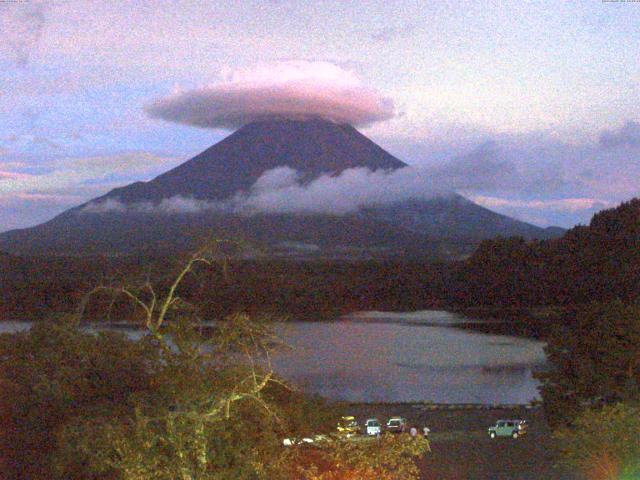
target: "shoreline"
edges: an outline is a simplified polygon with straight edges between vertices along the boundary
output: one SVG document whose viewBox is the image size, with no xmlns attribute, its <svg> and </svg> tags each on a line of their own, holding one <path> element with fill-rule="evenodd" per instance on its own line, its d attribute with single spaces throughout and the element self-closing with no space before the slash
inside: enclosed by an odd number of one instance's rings
<svg viewBox="0 0 640 480">
<path fill-rule="evenodd" d="M 451 312 L 458 313 L 468 318 L 482 320 L 482 322 L 460 324 L 458 327 L 482 333 L 506 335 L 544 341 L 552 334 L 554 330 L 562 325 L 562 316 L 567 307 L 559 306 L 545 306 L 543 307 L 480 307 L 458 308 L 452 307 Z"/>
<path fill-rule="evenodd" d="M 335 404 L 339 406 L 347 406 L 358 407 L 362 406 L 377 407 L 393 407 L 412 408 L 418 410 L 432 411 L 441 410 L 446 410 L 450 411 L 454 410 L 486 410 L 519 409 L 534 410 L 542 407 L 541 402 L 517 403 L 494 404 L 474 403 L 439 403 L 425 401 L 399 402 L 381 402 L 377 401 L 369 402 L 346 402 L 336 401 Z"/>
<path fill-rule="evenodd" d="M 544 341 L 561 322 L 562 307 L 526 308 L 504 308 L 486 307 L 458 308 L 454 307 L 447 309 L 442 307 L 409 311 L 360 310 L 326 316 L 319 313 L 310 313 L 303 316 L 291 314 L 276 315 L 271 313 L 255 314 L 257 318 L 264 316 L 278 323 L 322 323 L 355 322 L 371 324 L 385 324 L 389 323 L 410 324 L 418 326 L 439 326 L 467 330 L 471 332 L 510 336 L 540 341 Z M 425 311 L 444 312 L 464 316 L 459 322 L 420 321 L 403 318 L 403 314 L 409 315 Z M 116 330 L 140 330 L 145 327 L 137 323 L 123 321 L 119 322 L 98 320 L 90 322 L 83 322 L 82 326 L 110 328 Z M 0 318 L 0 324 L 24 324 L 50 321 L 46 319 L 36 319 L 28 321 L 14 318 Z M 201 326 L 205 331 L 214 328 L 213 322 L 207 322 Z M 375 318 L 375 314 L 389 314 L 389 318 Z M 366 317 L 367 312 L 371 314 L 371 318 Z M 394 320 L 395 315 L 398 319 Z"/>
</svg>

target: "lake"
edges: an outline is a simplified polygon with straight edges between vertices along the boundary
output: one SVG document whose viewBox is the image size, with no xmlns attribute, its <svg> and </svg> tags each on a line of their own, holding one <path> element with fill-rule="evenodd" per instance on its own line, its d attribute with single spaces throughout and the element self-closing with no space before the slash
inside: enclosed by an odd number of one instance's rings
<svg viewBox="0 0 640 480">
<path fill-rule="evenodd" d="M 466 323 L 472 320 L 461 315 L 442 311 L 424 311 L 410 313 L 360 312 L 332 322 L 293 322 L 276 324 L 277 333 L 293 348 L 275 355 L 274 369 L 282 376 L 308 392 L 315 393 L 330 399 L 354 402 L 399 402 L 430 401 L 438 403 L 471 403 L 494 404 L 527 403 L 539 397 L 532 371 L 545 364 L 544 343 L 515 337 L 477 333 L 464 329 L 455 328 L 455 324 Z M 29 323 L 15 322 L 0 323 L 0 331 L 14 331 L 28 327 Z"/>
<path fill-rule="evenodd" d="M 484 334 L 456 328 L 456 324 L 471 321 L 461 315 L 440 311 L 425 311 L 410 313 L 364 312 L 329 323 L 292 323 L 279 326 L 279 333 L 294 349 L 277 357 L 274 364 L 279 373 L 304 389 L 328 398 L 357 402 L 397 402 L 430 401 L 441 403 L 527 403 L 539 397 L 532 371 L 545 363 L 544 343 L 521 338 Z"/>
</svg>

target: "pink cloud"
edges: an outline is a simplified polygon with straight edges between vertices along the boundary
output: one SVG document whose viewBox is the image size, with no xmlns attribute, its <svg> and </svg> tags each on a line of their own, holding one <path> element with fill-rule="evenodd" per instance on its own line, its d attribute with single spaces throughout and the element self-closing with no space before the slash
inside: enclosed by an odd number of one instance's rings
<svg viewBox="0 0 640 480">
<path fill-rule="evenodd" d="M 74 194 L 48 194 L 32 193 L 4 194 L 0 193 L 0 205 L 7 206 L 21 204 L 36 204 L 40 205 L 44 203 L 51 205 L 71 205 L 82 200 L 82 198 Z"/>
<path fill-rule="evenodd" d="M 23 180 L 33 177 L 31 176 L 32 175 L 15 172 L 7 171 L 1 171 L 0 169 L 0 180 L 6 180 L 10 181 L 15 180 Z"/>
<path fill-rule="evenodd" d="M 20 200 L 37 201 L 51 202 L 58 203 L 67 203 L 75 201 L 78 201 L 78 195 L 70 194 L 52 194 L 30 193 L 20 193 L 15 195 L 15 199 L 16 198 Z"/>
<path fill-rule="evenodd" d="M 200 127 L 234 129 L 252 121 L 273 117 L 299 118 L 320 117 L 339 123 L 347 123 L 357 126 L 364 126 L 394 117 L 395 113 L 392 101 L 372 89 L 363 86 L 354 74 L 328 62 L 289 61 L 270 65 L 260 65 L 250 70 L 223 73 L 223 81 L 210 86 L 182 92 L 157 100 L 144 108 L 151 117 Z"/>
<path fill-rule="evenodd" d="M 546 200 L 515 200 L 489 196 L 476 195 L 469 197 L 475 202 L 488 208 L 510 207 L 515 208 L 547 209 L 549 210 L 572 213 L 595 208 L 605 208 L 611 206 L 610 202 L 603 200 L 591 198 L 569 198 Z"/>
</svg>

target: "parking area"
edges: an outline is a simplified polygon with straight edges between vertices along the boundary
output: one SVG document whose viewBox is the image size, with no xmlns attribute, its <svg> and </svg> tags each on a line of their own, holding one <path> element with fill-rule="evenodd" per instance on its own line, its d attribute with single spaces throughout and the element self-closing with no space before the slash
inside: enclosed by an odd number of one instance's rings
<svg viewBox="0 0 640 480">
<path fill-rule="evenodd" d="M 465 479 L 480 480 L 539 480 L 573 480 L 574 476 L 556 466 L 558 457 L 555 443 L 547 426 L 541 409 L 511 408 L 476 409 L 471 408 L 455 409 L 437 409 L 418 405 L 359 404 L 345 406 L 345 415 L 354 415 L 361 425 L 367 418 L 375 417 L 384 422 L 393 415 L 407 418 L 409 425 L 415 425 L 419 432 L 425 426 L 429 427 L 432 452 L 420 461 L 422 479 L 455 480 Z M 510 437 L 491 439 L 487 432 L 488 427 L 495 424 L 498 419 L 525 418 L 529 425 L 527 434 L 515 440 Z"/>
</svg>

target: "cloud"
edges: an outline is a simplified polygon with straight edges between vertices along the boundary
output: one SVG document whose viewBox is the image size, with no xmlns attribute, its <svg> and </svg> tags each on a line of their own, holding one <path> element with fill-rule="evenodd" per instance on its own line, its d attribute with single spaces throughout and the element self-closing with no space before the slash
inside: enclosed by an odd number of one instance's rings
<svg viewBox="0 0 640 480">
<path fill-rule="evenodd" d="M 599 142 L 602 147 L 607 148 L 613 148 L 623 146 L 627 146 L 636 147 L 640 146 L 640 123 L 633 121 L 627 121 L 622 127 L 616 130 L 604 130 L 599 137 Z"/>
<path fill-rule="evenodd" d="M 115 212 L 116 213 L 141 213 L 152 214 L 156 213 L 165 214 L 188 214 L 201 213 L 207 211 L 213 211 L 223 213 L 231 213 L 233 210 L 233 202 L 217 202 L 195 199 L 191 197 L 184 197 L 179 195 L 170 198 L 164 199 L 158 203 L 146 202 L 139 202 L 132 204 L 126 204 L 115 198 L 108 198 L 104 200 L 90 202 L 82 208 L 81 212 L 98 214 Z"/>
<path fill-rule="evenodd" d="M 0 232 L 12 228 L 22 228 L 45 221 L 67 209 L 103 194 L 111 189 L 134 180 L 147 179 L 163 171 L 177 163 L 177 159 L 159 156 L 146 152 L 130 152 L 112 155 L 71 158 L 61 158 L 49 164 L 39 166 L 39 172 L 34 174 L 34 169 L 23 162 L 0 162 Z"/>
<path fill-rule="evenodd" d="M 139 176 L 147 176 L 151 173 L 155 173 L 174 163 L 176 159 L 157 156 L 147 152 L 131 152 L 106 156 L 98 156 L 60 159 L 49 166 L 48 171 L 41 173 L 33 173 L 21 171 L 1 170 L 0 175 L 0 195 L 27 193 L 37 193 L 68 192 L 80 189 L 84 186 L 91 185 L 105 186 L 115 181 L 125 181 L 131 179 L 139 179 Z"/>
<path fill-rule="evenodd" d="M 612 203 L 605 200 L 592 198 L 568 198 L 545 200 L 518 200 L 487 196 L 477 195 L 470 197 L 473 201 L 488 208 L 499 208 L 504 207 L 549 210 L 573 213 L 585 210 L 601 209 L 611 207 Z"/>
<path fill-rule="evenodd" d="M 103 213 L 114 212 L 123 213 L 127 211 L 127 206 L 120 201 L 120 200 L 110 198 L 100 201 L 95 201 L 91 202 L 84 207 L 83 206 L 82 212 L 87 213 L 94 213 L 99 214 Z"/>
<path fill-rule="evenodd" d="M 15 182 L 24 181 L 30 179 L 32 176 L 28 174 L 18 173 L 20 172 L 8 171 L 0 170 L 0 181 L 8 181 Z"/>
<path fill-rule="evenodd" d="M 345 170 L 338 175 L 324 174 L 307 183 L 302 182 L 299 173 L 288 167 L 279 167 L 265 172 L 255 183 L 248 192 L 239 192 L 224 201 L 209 201 L 180 196 L 171 197 L 156 204 L 145 202 L 127 205 L 114 198 L 88 204 L 82 211 L 86 213 L 124 212 L 173 214 L 178 213 L 197 213 L 205 211 L 249 215 L 261 213 L 280 214 L 321 214 L 344 215 L 369 207 L 387 205 L 411 199 L 429 199 L 463 189 L 469 188 L 471 184 L 487 186 L 493 184 L 499 165 L 489 165 L 478 169 L 479 174 L 471 180 L 455 161 L 436 168 L 419 168 L 407 167 L 391 171 L 378 170 L 372 171 L 366 168 L 354 168 Z"/>
<path fill-rule="evenodd" d="M 371 39 L 375 41 L 382 42 L 390 42 L 400 37 L 409 35 L 415 31 L 417 26 L 415 23 L 407 22 L 400 26 L 390 26 L 381 28 L 375 31 L 371 35 Z"/>
<path fill-rule="evenodd" d="M 470 147 L 463 154 L 455 143 L 449 150 L 444 144 L 441 150 L 418 165 L 390 172 L 361 169 L 346 170 L 339 175 L 325 175 L 306 183 L 298 172 L 286 167 L 274 169 L 264 173 L 250 190 L 222 202 L 209 202 L 192 198 L 174 197 L 156 205 L 121 206 L 121 210 L 133 210 L 164 213 L 214 211 L 249 215 L 264 212 L 268 213 L 347 214 L 373 205 L 384 205 L 413 198 L 425 199 L 455 191 L 489 208 L 510 216 L 544 225 L 574 226 L 577 222 L 586 223 L 594 212 L 640 194 L 640 145 L 619 149 L 604 148 L 598 143 L 566 143 L 542 134 L 520 135 L 494 134 Z"/>
<path fill-rule="evenodd" d="M 252 121 L 273 117 L 299 118 L 320 117 L 339 123 L 347 123 L 357 126 L 365 126 L 375 122 L 389 119 L 394 116 L 393 102 L 371 89 L 363 86 L 355 74 L 329 62 L 289 61 L 266 65 L 259 65 L 251 70 L 225 71 L 221 82 L 205 87 L 176 93 L 166 98 L 159 99 L 144 108 L 151 117 L 199 127 L 234 129 Z"/>
<path fill-rule="evenodd" d="M 19 67 L 25 67 L 29 62 L 33 50 L 37 45 L 40 39 L 45 22 L 45 13 L 44 4 L 37 2 L 24 2 L 24 4 L 14 6 L 5 4 L 0 12 L 0 30 L 4 45 L 8 47 L 13 60 Z"/>
<path fill-rule="evenodd" d="M 471 195 L 470 199 L 480 205 L 505 215 L 542 226 L 558 226 L 571 227 L 577 224 L 588 224 L 592 216 L 598 211 L 615 206 L 618 202 L 611 201 L 599 198 L 583 197 L 575 197 L 526 200 L 493 196 Z"/>
</svg>

